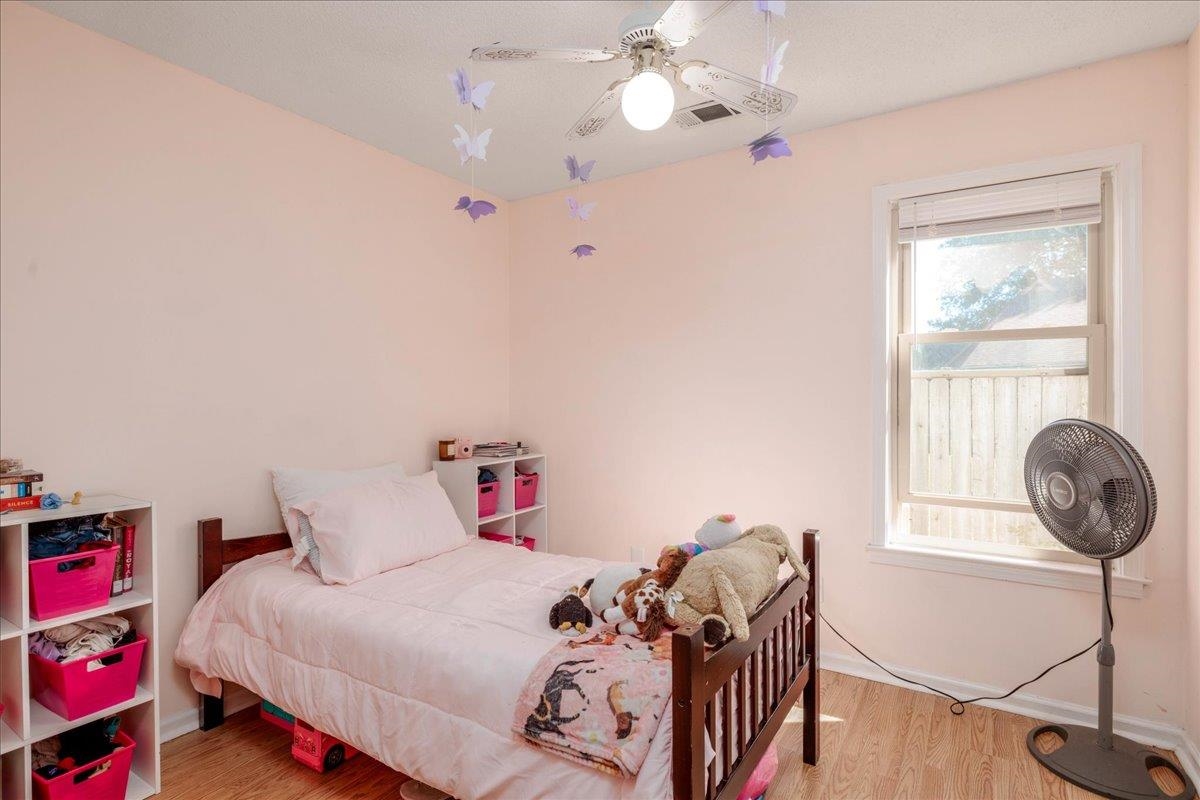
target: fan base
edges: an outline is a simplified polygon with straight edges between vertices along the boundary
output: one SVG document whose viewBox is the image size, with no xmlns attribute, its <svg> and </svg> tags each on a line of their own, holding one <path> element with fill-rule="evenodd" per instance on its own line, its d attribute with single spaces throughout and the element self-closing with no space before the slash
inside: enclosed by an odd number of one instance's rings
<svg viewBox="0 0 1200 800">
<path fill-rule="evenodd" d="M 1027 746 L 1033 757 L 1053 773 L 1078 786 L 1113 800 L 1190 800 L 1195 794 L 1195 788 L 1185 773 L 1164 757 L 1144 746 L 1123 737 L 1113 735 L 1113 750 L 1102 749 L 1098 743 L 1098 730 L 1084 726 L 1047 724 L 1032 729 L 1027 736 Z M 1182 792 L 1174 795 L 1165 793 L 1151 777 L 1150 770 L 1156 767 L 1164 767 L 1174 772 L 1183 786 Z M 1062 746 L 1050 753 L 1041 752 L 1036 743 L 1037 736 L 1047 732 L 1057 734 L 1063 741 Z"/>
</svg>

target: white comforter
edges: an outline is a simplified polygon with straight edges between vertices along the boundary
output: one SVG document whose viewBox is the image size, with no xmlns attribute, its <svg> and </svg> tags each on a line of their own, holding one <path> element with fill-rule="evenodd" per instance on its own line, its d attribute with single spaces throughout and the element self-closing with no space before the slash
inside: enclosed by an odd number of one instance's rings
<svg viewBox="0 0 1200 800">
<path fill-rule="evenodd" d="M 670 797 L 670 704 L 637 780 L 612 777 L 524 744 L 510 732 L 517 696 L 537 660 L 561 638 L 548 625 L 548 610 L 565 588 L 594 576 L 602 563 L 591 559 L 535 553 L 510 545 L 475 539 L 460 549 L 347 586 L 325 586 L 308 568 L 290 569 L 290 551 L 261 556 L 236 565 L 198 602 L 186 624 L 174 657 L 190 671 L 197 690 L 214 695 L 218 678 L 240 684 L 396 769 L 461 798 L 565 799 L 640 798 L 665 800 Z"/>
</svg>

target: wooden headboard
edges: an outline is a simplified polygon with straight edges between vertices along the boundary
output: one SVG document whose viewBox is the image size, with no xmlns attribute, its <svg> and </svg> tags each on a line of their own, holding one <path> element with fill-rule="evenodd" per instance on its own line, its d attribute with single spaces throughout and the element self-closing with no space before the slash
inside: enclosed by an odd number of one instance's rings
<svg viewBox="0 0 1200 800">
<path fill-rule="evenodd" d="M 286 549 L 292 546 L 289 535 L 284 532 L 227 540 L 223 539 L 223 527 L 221 517 L 198 520 L 199 592 L 201 596 L 220 578 L 225 567 L 255 556 Z"/>
</svg>

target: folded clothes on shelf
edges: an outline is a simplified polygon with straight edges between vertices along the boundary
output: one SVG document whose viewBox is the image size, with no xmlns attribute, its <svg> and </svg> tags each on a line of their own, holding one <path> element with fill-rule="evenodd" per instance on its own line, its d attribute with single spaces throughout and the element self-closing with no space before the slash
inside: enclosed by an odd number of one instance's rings
<svg viewBox="0 0 1200 800">
<path fill-rule="evenodd" d="M 29 651 L 45 658 L 59 662 L 67 662 L 101 653 L 135 641 L 137 635 L 129 620 L 118 616 L 101 616 L 74 623 L 65 624 L 32 634 L 29 638 Z"/>
<path fill-rule="evenodd" d="M 32 769 L 47 780 L 112 753 L 119 745 L 113 744 L 120 726 L 120 717 L 113 716 L 90 722 L 51 738 L 34 743 L 31 748 Z"/>
<path fill-rule="evenodd" d="M 111 542 L 110 531 L 99 526 L 102 516 L 88 516 L 54 521 L 30 528 L 28 549 L 30 559 L 34 560 L 70 554 L 98 546 L 105 546 Z"/>
</svg>

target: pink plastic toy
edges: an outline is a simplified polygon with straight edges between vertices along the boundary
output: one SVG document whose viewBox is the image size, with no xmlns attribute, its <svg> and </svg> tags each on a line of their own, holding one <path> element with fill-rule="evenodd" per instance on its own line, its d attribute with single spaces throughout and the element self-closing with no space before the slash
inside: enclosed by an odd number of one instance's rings
<svg viewBox="0 0 1200 800">
<path fill-rule="evenodd" d="M 263 701 L 260 707 L 260 718 L 267 722 L 291 733 L 293 741 L 292 750 L 293 759 L 319 772 L 331 771 L 359 753 L 357 749 L 333 736 L 317 730 L 309 724 L 267 701 Z"/>
<path fill-rule="evenodd" d="M 776 745 L 772 742 L 747 781 L 741 792 L 736 800 L 754 800 L 765 794 L 778 769 L 778 757 Z"/>
<path fill-rule="evenodd" d="M 306 722 L 297 718 L 294 724 L 292 754 L 294 759 L 319 772 L 325 772 L 336 768 L 344 761 L 357 755 L 359 751 L 335 737 L 318 731 Z"/>
</svg>

